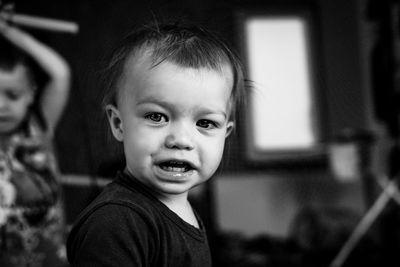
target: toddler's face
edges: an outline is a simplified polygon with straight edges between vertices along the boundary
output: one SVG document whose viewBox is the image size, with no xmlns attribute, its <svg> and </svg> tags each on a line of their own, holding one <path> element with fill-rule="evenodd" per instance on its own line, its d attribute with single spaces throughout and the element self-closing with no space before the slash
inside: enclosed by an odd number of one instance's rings
<svg viewBox="0 0 400 267">
<path fill-rule="evenodd" d="M 186 196 L 189 189 L 209 179 L 216 170 L 220 163 L 226 138 L 229 134 L 233 126 L 233 122 L 229 121 L 230 103 L 230 98 L 233 81 L 232 74 L 229 67 L 225 67 L 222 73 L 207 69 L 194 69 L 180 67 L 166 61 L 151 69 L 150 64 L 146 59 L 132 59 L 126 64 L 124 76 L 119 85 L 120 94 L 117 109 L 109 105 L 108 112 L 113 133 L 117 140 L 123 141 L 128 170 L 138 179 L 147 185 L 157 193 L 159 197 Z"/>
<path fill-rule="evenodd" d="M 17 128 L 23 120 L 28 109 L 33 100 L 33 89 L 32 89 L 28 79 L 25 67 L 18 65 L 14 70 L 8 71 L 0 70 L 0 135 L 7 135 Z"/>
</svg>

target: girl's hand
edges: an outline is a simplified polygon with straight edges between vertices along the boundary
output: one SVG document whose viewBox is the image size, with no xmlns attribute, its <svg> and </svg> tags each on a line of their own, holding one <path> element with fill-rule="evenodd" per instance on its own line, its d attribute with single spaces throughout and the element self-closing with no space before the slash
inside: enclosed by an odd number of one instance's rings
<svg viewBox="0 0 400 267">
<path fill-rule="evenodd" d="M 11 4 L 5 5 L 1 5 L 1 0 L 0 3 L 0 32 L 2 33 L 6 31 L 8 29 L 9 25 L 8 21 L 9 21 L 12 16 L 14 10 L 14 6 Z"/>
<path fill-rule="evenodd" d="M 50 161 L 49 160 L 45 145 L 41 139 L 37 138 L 15 138 L 11 141 L 14 143 L 15 150 L 13 152 L 18 161 L 39 171 L 45 170 L 47 168 Z"/>
</svg>

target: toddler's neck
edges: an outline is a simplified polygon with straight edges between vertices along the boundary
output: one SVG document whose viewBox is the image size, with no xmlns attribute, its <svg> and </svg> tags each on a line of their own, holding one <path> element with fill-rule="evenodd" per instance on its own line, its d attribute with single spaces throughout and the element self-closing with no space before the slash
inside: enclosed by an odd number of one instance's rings
<svg viewBox="0 0 400 267">
<path fill-rule="evenodd" d="M 182 219 L 186 222 L 197 228 L 199 228 L 199 223 L 196 216 L 194 211 L 190 203 L 186 198 L 185 200 L 181 199 L 177 200 L 171 199 L 161 199 L 159 200 L 163 203 L 171 210 L 175 213 Z"/>
</svg>

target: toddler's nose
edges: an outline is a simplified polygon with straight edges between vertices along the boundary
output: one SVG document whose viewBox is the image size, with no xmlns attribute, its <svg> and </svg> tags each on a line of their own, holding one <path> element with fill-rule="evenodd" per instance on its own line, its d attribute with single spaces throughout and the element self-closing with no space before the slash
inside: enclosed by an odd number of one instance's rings
<svg viewBox="0 0 400 267">
<path fill-rule="evenodd" d="M 191 131 L 190 131 L 189 127 L 188 127 L 182 123 L 180 123 L 180 124 L 172 126 L 170 131 L 168 135 L 166 136 L 165 141 L 165 145 L 167 148 L 176 149 L 192 150 L 194 147 L 194 143 L 192 137 Z"/>
</svg>

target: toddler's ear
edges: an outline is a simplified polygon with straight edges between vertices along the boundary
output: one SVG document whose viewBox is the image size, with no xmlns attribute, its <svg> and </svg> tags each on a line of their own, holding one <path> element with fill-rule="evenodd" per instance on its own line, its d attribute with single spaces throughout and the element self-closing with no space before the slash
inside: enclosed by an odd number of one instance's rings
<svg viewBox="0 0 400 267">
<path fill-rule="evenodd" d="M 235 126 L 235 123 L 232 121 L 228 121 L 227 123 L 227 127 L 226 125 L 227 129 L 226 131 L 225 138 L 226 138 L 231 134 Z"/>
<path fill-rule="evenodd" d="M 118 141 L 122 142 L 123 140 L 123 125 L 122 121 L 120 117 L 119 111 L 115 106 L 110 104 L 106 106 L 106 111 L 108 119 L 111 129 L 113 135 Z"/>
</svg>

